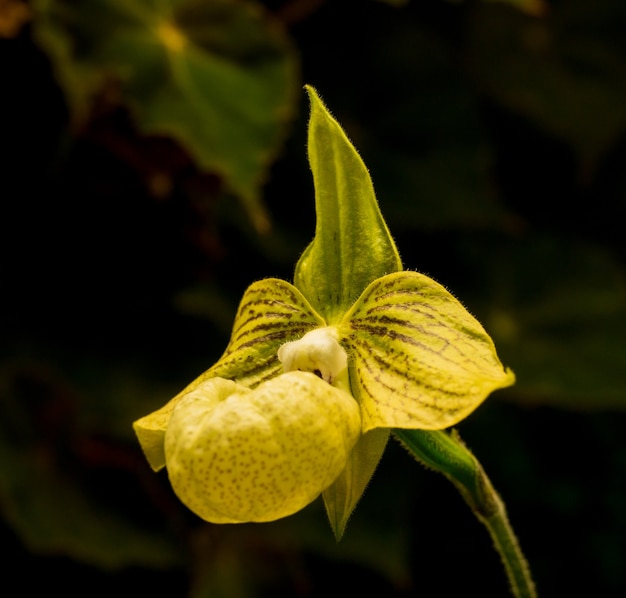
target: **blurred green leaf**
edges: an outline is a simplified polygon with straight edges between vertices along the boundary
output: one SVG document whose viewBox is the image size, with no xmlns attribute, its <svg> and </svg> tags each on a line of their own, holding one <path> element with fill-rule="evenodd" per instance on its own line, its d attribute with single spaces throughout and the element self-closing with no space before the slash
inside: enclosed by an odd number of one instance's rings
<svg viewBox="0 0 626 598">
<path fill-rule="evenodd" d="M 496 259 L 498 274 L 493 273 L 502 308 L 491 312 L 487 325 L 501 350 L 502 358 L 517 374 L 517 386 L 508 393 L 530 403 L 548 404 L 566 408 L 607 409 L 626 409 L 626 279 L 611 254 L 593 245 L 556 238 L 541 237 L 530 242 L 520 242 L 507 250 L 503 249 Z"/>
<path fill-rule="evenodd" d="M 407 474 L 394 479 L 389 474 L 386 485 L 373 484 L 367 493 L 379 496 L 361 501 L 362 512 L 352 519 L 349 533 L 338 543 L 319 521 L 324 517 L 322 504 L 319 500 L 290 518 L 262 525 L 246 524 L 229 527 L 227 533 L 221 532 L 214 526 L 199 527 L 192 538 L 195 565 L 192 598 L 231 596 L 243 597 L 264 595 L 263 586 L 274 587 L 279 586 L 296 587 L 304 583 L 313 586 L 312 595 L 326 595 L 318 589 L 333 584 L 333 580 L 324 576 L 308 578 L 320 570 L 307 571 L 306 561 L 308 557 L 337 564 L 348 572 L 354 571 L 355 567 L 386 579 L 393 587 L 410 587 L 409 556 L 410 539 L 404 522 L 409 509 L 410 494 L 405 487 Z M 380 504 L 393 504 L 393 508 L 380 511 Z M 346 584 L 345 576 L 341 575 L 342 585 Z"/>
<path fill-rule="evenodd" d="M 133 565 L 162 568 L 178 567 L 182 561 L 180 550 L 173 538 L 163 527 L 147 529 L 132 518 L 133 489 L 124 483 L 134 470 L 132 454 L 109 440 L 88 435 L 77 429 L 74 397 L 71 389 L 47 366 L 12 363 L 0 368 L 0 503 L 4 517 L 30 550 L 37 553 L 66 555 L 77 560 L 108 569 L 113 569 Z M 120 508 L 120 502 L 129 505 L 128 509 Z"/>
<path fill-rule="evenodd" d="M 391 229 L 397 233 L 413 229 L 501 228 L 507 215 L 493 190 L 492 173 L 493 157 L 479 112 L 479 105 L 449 41 L 416 18 L 390 19 L 384 23 L 386 35 L 377 35 L 373 27 L 370 40 L 372 56 L 385 56 L 384 68 L 375 73 L 381 89 L 394 91 L 372 91 L 374 98 L 370 100 L 370 110 L 355 117 L 354 108 L 346 115 L 337 115 L 361 151 L 375 182 L 381 209 Z M 336 96 L 350 98 L 357 109 L 363 101 L 348 88 L 339 90 Z"/>
<path fill-rule="evenodd" d="M 572 144 L 585 162 L 593 165 L 623 132 L 626 127 L 626 52 L 623 33 L 626 22 L 626 5 L 620 0 L 603 0 L 591 3 L 580 0 L 572 0 L 555 6 L 549 19 L 537 19 L 494 3 L 477 5 L 468 41 L 469 64 L 475 80 L 485 93 L 502 104 L 532 120 L 551 133 Z"/>
<path fill-rule="evenodd" d="M 266 232 L 270 222 L 260 201 L 260 186 L 285 134 L 286 124 L 293 115 L 296 99 L 297 67 L 294 51 L 281 27 L 252 0 L 176 0 L 146 3 L 135 0 L 38 0 L 35 4 L 34 35 L 53 62 L 57 77 L 77 118 L 81 120 L 87 116 L 95 94 L 107 90 L 110 99 L 120 99 L 131 108 L 141 129 L 146 133 L 172 136 L 186 148 L 202 169 L 221 175 L 227 188 L 242 200 L 257 230 Z"/>
<path fill-rule="evenodd" d="M 208 320 L 227 338 L 230 334 L 235 316 L 237 306 L 236 301 L 226 295 L 224 290 L 218 284 L 204 284 L 195 285 L 182 290 L 175 296 L 173 301 L 176 308 L 180 313 L 191 316 Z"/>
</svg>

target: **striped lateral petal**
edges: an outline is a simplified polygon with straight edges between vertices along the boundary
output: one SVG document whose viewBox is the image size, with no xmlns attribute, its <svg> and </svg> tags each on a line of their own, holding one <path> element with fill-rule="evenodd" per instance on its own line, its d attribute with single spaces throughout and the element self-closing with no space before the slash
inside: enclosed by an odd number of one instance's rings
<svg viewBox="0 0 626 598">
<path fill-rule="evenodd" d="M 285 343 L 299 338 L 315 328 L 326 326 L 324 321 L 313 309 L 298 289 L 286 281 L 270 278 L 252 284 L 247 290 L 243 297 L 237 312 L 229 345 L 221 358 L 207 373 L 213 376 L 236 379 L 239 383 L 249 387 L 253 387 L 283 371 L 277 356 L 279 347 Z"/>
<path fill-rule="evenodd" d="M 133 426 L 141 446 L 151 467 L 156 471 L 165 466 L 164 440 L 165 432 L 173 410 L 181 399 L 208 379 L 218 377 L 237 381 L 241 385 L 252 388 L 279 374 L 283 370 L 277 356 L 278 348 L 283 344 L 300 337 L 310 330 L 325 325 L 323 319 L 313 310 L 308 302 L 294 286 L 282 280 L 269 278 L 254 283 L 246 290 L 238 309 L 230 341 L 225 352 L 217 363 L 192 382 L 182 391 L 160 409 L 134 422 Z"/>
<path fill-rule="evenodd" d="M 368 287 L 346 315 L 340 326 L 340 332 L 350 357 L 350 373 L 352 388 L 361 404 L 363 432 L 376 428 L 402 428 L 431 430 L 444 429 L 457 423 L 468 415 L 493 391 L 514 384 L 514 374 L 503 367 L 497 356 L 493 342 L 477 320 L 442 286 L 426 276 L 415 272 L 399 272 L 377 279 Z"/>
</svg>

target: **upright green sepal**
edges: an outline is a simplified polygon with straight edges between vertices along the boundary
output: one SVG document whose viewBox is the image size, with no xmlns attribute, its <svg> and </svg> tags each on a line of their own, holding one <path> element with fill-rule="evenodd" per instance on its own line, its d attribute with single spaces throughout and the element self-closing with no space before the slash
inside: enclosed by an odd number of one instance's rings
<svg viewBox="0 0 626 598">
<path fill-rule="evenodd" d="M 314 179 L 317 220 L 315 238 L 302 255 L 296 267 L 294 282 L 297 287 L 329 324 L 337 323 L 367 286 L 377 278 L 402 269 L 401 261 L 394 242 L 379 210 L 369 172 L 357 152 L 336 120 L 332 117 L 314 89 L 307 85 L 311 106 L 308 145 L 309 160 Z"/>
</svg>

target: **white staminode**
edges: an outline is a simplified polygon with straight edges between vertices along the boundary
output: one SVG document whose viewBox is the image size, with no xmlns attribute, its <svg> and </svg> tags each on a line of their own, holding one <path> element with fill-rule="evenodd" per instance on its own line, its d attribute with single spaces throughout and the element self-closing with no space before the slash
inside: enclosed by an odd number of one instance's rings
<svg viewBox="0 0 626 598">
<path fill-rule="evenodd" d="M 286 343 L 278 349 L 278 358 L 282 364 L 285 372 L 297 370 L 318 373 L 324 381 L 331 383 L 347 367 L 347 356 L 345 351 L 338 342 L 337 330 L 333 327 L 326 327 L 310 331 L 298 340 Z"/>
</svg>

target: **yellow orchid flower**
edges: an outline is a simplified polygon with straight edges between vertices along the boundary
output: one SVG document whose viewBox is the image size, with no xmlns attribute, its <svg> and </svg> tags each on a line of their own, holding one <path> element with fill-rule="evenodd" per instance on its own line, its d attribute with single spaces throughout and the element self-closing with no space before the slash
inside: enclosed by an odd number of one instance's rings
<svg viewBox="0 0 626 598">
<path fill-rule="evenodd" d="M 307 86 L 311 102 L 308 151 L 314 179 L 317 220 L 315 236 L 297 264 L 293 284 L 275 278 L 254 282 L 246 291 L 239 306 L 229 344 L 219 361 L 159 410 L 136 421 L 133 428 L 153 470 L 166 467 L 173 488 L 181 501 L 200 517 L 212 523 L 264 522 L 294 514 L 322 494 L 333 532 L 340 539 L 348 519 L 380 460 L 391 431 L 418 460 L 448 477 L 490 533 L 503 561 L 514 596 L 534 598 L 536 594 L 529 571 L 500 499 L 476 458 L 467 450 L 457 434 L 444 431 L 470 414 L 492 391 L 512 384 L 515 376 L 499 362 L 492 340 L 482 327 L 446 289 L 425 275 L 403 269 L 398 252 L 380 213 L 369 174 L 354 148 L 313 89 Z"/>
<path fill-rule="evenodd" d="M 442 445 L 442 455 L 455 441 L 453 436 L 430 433 L 451 427 L 471 413 L 493 391 L 514 383 L 514 375 L 499 362 L 492 340 L 480 324 L 445 288 L 423 274 L 403 270 L 399 255 L 379 210 L 369 175 L 356 151 L 312 88 L 308 88 L 312 109 L 309 131 L 309 158 L 315 181 L 317 221 L 315 237 L 298 262 L 293 284 L 275 278 L 254 282 L 246 291 L 239 306 L 229 344 L 220 360 L 161 409 L 135 422 L 134 427 L 150 465 L 156 470 L 165 466 L 175 492 L 190 509 L 208 522 L 225 523 L 275 520 L 298 511 L 322 494 L 333 529 L 338 538 L 380 459 L 391 430 L 426 431 L 423 461 L 441 468 L 430 447 Z M 466 457 L 452 456 L 453 468 Z M 411 447 L 415 436 L 404 442 Z"/>
</svg>

